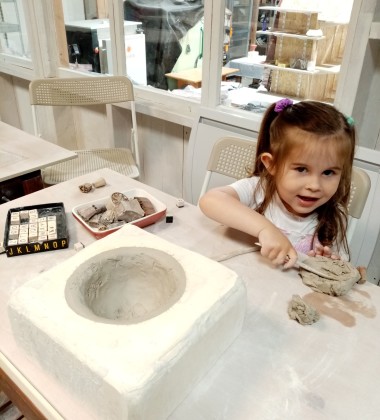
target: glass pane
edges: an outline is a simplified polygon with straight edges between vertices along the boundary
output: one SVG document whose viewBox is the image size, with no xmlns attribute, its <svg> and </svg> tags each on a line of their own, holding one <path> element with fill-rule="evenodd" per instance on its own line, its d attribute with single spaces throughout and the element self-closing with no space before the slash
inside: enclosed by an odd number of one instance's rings
<svg viewBox="0 0 380 420">
<path fill-rule="evenodd" d="M 142 23 L 143 22 L 125 19 L 124 22 L 124 36 L 125 50 L 127 74 L 134 84 L 143 85 L 147 85 L 147 76 L 146 53 L 146 38 L 142 27 Z"/>
<path fill-rule="evenodd" d="M 127 70 L 128 76 L 138 83 L 144 84 L 165 90 L 190 89 L 199 90 L 201 83 L 201 72 L 203 53 L 203 0 L 180 1 L 168 0 L 125 0 L 124 5 L 124 17 L 126 24 L 140 23 L 137 35 L 126 34 L 125 39 L 127 55 Z M 145 56 L 143 57 L 142 50 L 136 50 L 132 42 L 145 43 Z M 141 70 L 145 66 L 146 76 Z"/>
<path fill-rule="evenodd" d="M 0 0 L 0 52 L 22 57 L 30 58 L 31 56 L 29 46 L 28 37 L 26 31 L 25 17 L 22 2 L 21 0 Z"/>
<path fill-rule="evenodd" d="M 80 71 L 107 74 L 116 74 L 113 56 L 113 44 L 111 40 L 110 27 L 110 21 L 107 13 L 106 2 L 102 2 L 95 0 L 62 0 L 65 33 L 66 35 L 68 62 L 69 67 Z M 124 31 L 125 49 L 127 64 L 127 73 L 134 83 L 146 85 L 145 37 L 141 29 L 141 22 L 124 21 Z"/>
<path fill-rule="evenodd" d="M 95 0 L 87 0 L 83 1 L 77 0 L 62 0 L 67 53 L 68 66 L 73 69 L 85 72 L 93 72 L 102 73 L 101 62 L 103 58 L 99 43 L 99 37 L 104 36 L 109 38 L 109 20 L 104 9 L 98 8 L 98 2 Z"/>
<path fill-rule="evenodd" d="M 226 6 L 231 12 L 232 16 L 230 41 L 226 48 L 226 67 L 238 69 L 234 76 L 235 82 L 240 82 L 238 90 L 236 84 L 230 87 L 227 103 L 246 110 L 260 113 L 265 111 L 266 106 L 279 96 L 297 99 L 312 99 L 333 103 L 343 54 L 353 0 L 343 2 L 336 0 L 325 1 L 295 0 L 226 0 Z"/>
</svg>

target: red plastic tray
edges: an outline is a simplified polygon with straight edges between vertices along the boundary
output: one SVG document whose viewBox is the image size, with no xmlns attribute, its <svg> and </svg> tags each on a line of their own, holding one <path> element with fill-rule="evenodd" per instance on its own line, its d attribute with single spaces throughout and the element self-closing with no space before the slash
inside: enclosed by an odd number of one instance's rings
<svg viewBox="0 0 380 420">
<path fill-rule="evenodd" d="M 121 192 L 129 198 L 140 197 L 144 197 L 149 199 L 154 207 L 156 212 L 150 215 L 146 216 L 134 221 L 129 223 L 137 226 L 141 228 L 152 224 L 156 222 L 163 217 L 166 213 L 167 208 L 163 203 L 145 191 L 141 189 L 132 189 L 125 192 Z M 91 227 L 88 223 L 84 221 L 78 213 L 77 211 L 90 205 L 104 205 L 110 200 L 110 194 L 109 196 L 82 204 L 73 208 L 72 211 L 73 216 L 88 230 L 98 239 L 102 238 L 114 232 L 124 226 L 123 225 L 113 228 L 107 230 L 101 231 L 96 228 Z"/>
</svg>

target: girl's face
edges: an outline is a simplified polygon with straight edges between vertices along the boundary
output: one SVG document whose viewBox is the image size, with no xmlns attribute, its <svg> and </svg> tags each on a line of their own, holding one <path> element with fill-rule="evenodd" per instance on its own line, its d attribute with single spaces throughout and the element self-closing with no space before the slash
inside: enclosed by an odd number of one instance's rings
<svg viewBox="0 0 380 420">
<path fill-rule="evenodd" d="M 334 145 L 329 142 L 322 151 L 320 144 L 311 147 L 299 146 L 292 150 L 278 173 L 274 170 L 271 171 L 276 180 L 276 185 L 278 194 L 288 211 L 300 217 L 304 217 L 314 212 L 316 209 L 330 200 L 337 190 L 340 182 L 342 171 L 342 159 L 340 159 Z"/>
</svg>

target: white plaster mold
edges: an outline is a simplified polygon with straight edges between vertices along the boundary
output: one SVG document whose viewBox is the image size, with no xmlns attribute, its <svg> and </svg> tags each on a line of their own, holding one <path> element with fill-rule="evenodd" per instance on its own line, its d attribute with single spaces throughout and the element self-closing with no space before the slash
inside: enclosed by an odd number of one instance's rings
<svg viewBox="0 0 380 420">
<path fill-rule="evenodd" d="M 128 225 L 115 233 L 95 242 L 64 262 L 23 285 L 12 294 L 8 307 L 12 326 L 23 348 L 39 361 L 42 368 L 58 378 L 68 392 L 74 393 L 84 403 L 94 419 L 164 420 L 184 398 L 241 331 L 246 309 L 246 292 L 244 284 L 233 271 L 214 261 L 163 240 L 132 225 Z"/>
</svg>

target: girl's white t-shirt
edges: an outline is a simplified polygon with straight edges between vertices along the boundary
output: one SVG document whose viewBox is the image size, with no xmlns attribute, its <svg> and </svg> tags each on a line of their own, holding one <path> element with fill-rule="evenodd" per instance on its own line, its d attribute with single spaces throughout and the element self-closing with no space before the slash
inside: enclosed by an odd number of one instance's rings
<svg viewBox="0 0 380 420">
<path fill-rule="evenodd" d="M 296 250 L 305 254 L 313 248 L 313 236 L 318 223 L 316 212 L 306 217 L 299 217 L 289 212 L 283 204 L 277 193 L 263 215 L 283 232 L 288 238 Z M 259 188 L 255 197 L 254 193 L 259 179 L 258 177 L 251 177 L 242 179 L 235 182 L 230 185 L 237 193 L 241 202 L 254 210 L 263 200 L 264 196 L 263 190 Z"/>
</svg>

